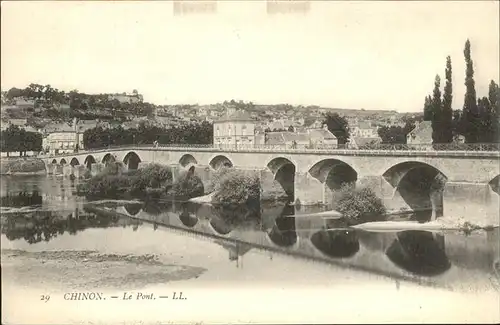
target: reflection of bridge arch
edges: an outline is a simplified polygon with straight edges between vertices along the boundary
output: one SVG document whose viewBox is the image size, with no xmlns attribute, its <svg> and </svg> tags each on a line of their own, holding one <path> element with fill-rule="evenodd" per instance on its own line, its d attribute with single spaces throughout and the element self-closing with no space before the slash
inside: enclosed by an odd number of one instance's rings
<svg viewBox="0 0 500 325">
<path fill-rule="evenodd" d="M 333 198 L 333 192 L 341 188 L 345 184 L 355 184 L 358 177 L 356 170 L 350 165 L 338 159 L 323 159 L 312 166 L 309 170 L 309 174 L 324 184 L 325 195 L 324 202 L 330 202 Z"/>
<path fill-rule="evenodd" d="M 497 175 L 496 177 L 492 179 L 489 183 L 489 185 L 493 192 L 500 195 L 499 189 L 500 187 L 500 175 Z"/>
<path fill-rule="evenodd" d="M 326 256 L 336 258 L 348 258 L 352 257 L 358 253 L 360 249 L 360 245 L 356 231 L 352 230 L 335 230 L 331 229 L 329 230 L 322 230 L 313 234 L 310 239 L 313 246 Z"/>
<path fill-rule="evenodd" d="M 86 168 L 90 170 L 91 169 L 91 165 L 95 163 L 96 163 L 96 162 L 95 158 L 91 155 L 89 155 L 85 158 L 84 162 L 84 166 L 85 164 Z"/>
<path fill-rule="evenodd" d="M 278 157 L 273 159 L 267 163 L 267 167 L 273 174 L 274 179 L 280 184 L 289 197 L 290 201 L 294 201 L 294 190 L 296 166 L 293 162 L 286 158 Z"/>
<path fill-rule="evenodd" d="M 75 157 L 71 159 L 70 164 L 71 166 L 75 166 L 80 165 L 80 164 L 77 158 Z"/>
<path fill-rule="evenodd" d="M 108 164 L 116 161 L 115 156 L 110 153 L 107 153 L 103 158 L 101 162 L 106 165 L 108 165 Z"/>
<path fill-rule="evenodd" d="M 124 207 L 125 211 L 131 216 L 135 216 L 141 212 L 142 210 L 142 204 L 125 204 Z"/>
<path fill-rule="evenodd" d="M 387 257 L 396 265 L 405 270 L 415 274 L 427 276 L 432 276 L 441 274 L 450 269 L 451 265 L 445 251 L 444 240 L 444 236 L 442 235 L 424 231 L 403 231 L 397 234 L 397 238 L 386 251 Z"/>
<path fill-rule="evenodd" d="M 63 165 L 67 164 L 67 162 L 63 157 L 60 161 L 60 164 Z"/>
<path fill-rule="evenodd" d="M 430 219 L 434 211 L 436 216 L 442 215 L 443 204 L 442 191 L 447 180 L 447 178 L 440 170 L 433 166 L 425 163 L 413 161 L 409 161 L 398 164 L 388 169 L 383 175 L 384 179 L 395 189 L 395 194 L 400 195 L 403 200 L 413 209 L 432 208 L 432 211 L 428 211 L 422 218 Z"/>
<path fill-rule="evenodd" d="M 288 247 L 295 246 L 298 242 L 298 237 L 296 232 L 295 217 L 278 217 L 275 221 L 275 223 L 271 230 L 267 234 L 268 238 L 270 239 L 272 243 L 280 247 Z"/>
<path fill-rule="evenodd" d="M 234 166 L 231 160 L 225 156 L 222 155 L 218 155 L 211 159 L 209 164 L 210 166 L 211 167 L 216 170 L 222 167 L 232 167 Z"/>
<path fill-rule="evenodd" d="M 192 165 L 197 165 L 198 163 L 196 159 L 190 154 L 185 154 L 180 158 L 179 163 L 182 167 L 185 167 L 191 164 Z"/>
<path fill-rule="evenodd" d="M 198 222 L 198 218 L 194 215 L 189 213 L 189 211 L 185 210 L 183 212 L 179 214 L 179 218 L 183 225 L 189 228 L 193 228 Z"/>
<path fill-rule="evenodd" d="M 138 169 L 138 166 L 141 161 L 140 157 L 135 152 L 131 151 L 126 154 L 123 160 L 124 164 L 128 167 L 129 170 L 134 169 Z"/>
</svg>

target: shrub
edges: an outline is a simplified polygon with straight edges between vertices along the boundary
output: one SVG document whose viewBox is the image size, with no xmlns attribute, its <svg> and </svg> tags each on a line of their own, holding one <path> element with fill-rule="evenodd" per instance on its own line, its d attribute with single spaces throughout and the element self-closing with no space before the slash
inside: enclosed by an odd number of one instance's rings
<svg viewBox="0 0 500 325">
<path fill-rule="evenodd" d="M 260 180 L 255 173 L 249 174 L 234 169 L 230 169 L 222 173 L 222 174 L 214 185 L 215 193 L 212 199 L 212 203 L 224 206 L 243 204 L 257 204 L 260 200 L 261 189 Z"/>
<path fill-rule="evenodd" d="M 375 193 L 370 188 L 364 188 L 356 189 L 353 185 L 345 184 L 337 191 L 334 194 L 333 200 L 334 208 L 341 213 L 349 225 L 352 225 L 364 222 L 385 220 L 386 209 L 381 199 L 377 197 Z"/>
<path fill-rule="evenodd" d="M 156 188 L 164 187 L 167 185 L 172 183 L 172 171 L 170 167 L 164 166 L 157 164 L 151 164 L 137 171 L 138 174 L 147 187 Z"/>
<path fill-rule="evenodd" d="M 203 183 L 199 177 L 195 175 L 191 172 L 186 172 L 181 174 L 168 192 L 168 194 L 175 196 L 173 197 L 178 197 L 187 199 L 204 195 L 204 187 Z"/>
<path fill-rule="evenodd" d="M 116 162 L 111 162 L 107 163 L 105 167 L 100 173 L 102 175 L 121 175 L 123 172 L 124 168 L 124 164 L 122 162 L 118 162 L 114 161 Z"/>
<path fill-rule="evenodd" d="M 221 182 L 221 178 L 228 173 L 231 172 L 232 168 L 226 167 L 222 167 L 218 169 L 211 175 L 209 184 L 207 186 L 205 193 L 207 193 L 208 194 L 219 190 Z"/>
</svg>

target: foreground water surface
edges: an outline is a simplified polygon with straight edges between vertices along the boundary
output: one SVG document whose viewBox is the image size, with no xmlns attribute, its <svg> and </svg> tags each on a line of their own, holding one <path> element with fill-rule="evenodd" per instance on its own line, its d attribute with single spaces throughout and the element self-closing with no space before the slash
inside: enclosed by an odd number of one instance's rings
<svg viewBox="0 0 500 325">
<path fill-rule="evenodd" d="M 456 232 L 432 232 L 403 229 L 381 232 L 370 232 L 344 228 L 330 219 L 301 217 L 294 207 L 282 204 L 262 206 L 258 216 L 240 224 L 238 215 L 253 213 L 244 209 L 222 210 L 209 206 L 179 202 L 89 201 L 73 195 L 77 183 L 68 179 L 38 176 L 34 177 L 1 177 L 1 190 L 2 293 L 10 298 L 1 304 L 12 323 L 52 323 L 99 320 L 115 321 L 154 320 L 203 321 L 229 320 L 298 321 L 307 315 L 319 322 L 396 321 L 400 320 L 493 321 L 500 319 L 500 267 L 499 230 L 480 231 L 467 235 Z M 181 290 L 188 299 L 168 303 L 139 301 L 133 307 L 118 301 L 127 292 L 155 292 L 155 296 Z M 76 303 L 64 299 L 64 292 L 91 292 L 120 296 L 115 302 L 89 301 Z M 14 312 L 30 301 L 36 317 Z M 144 309 L 140 316 L 132 312 L 136 305 Z M 50 295 L 52 300 L 46 302 L 40 301 L 42 295 Z M 191 304 L 196 304 L 198 313 L 193 313 Z M 224 310 L 223 316 L 214 310 Z"/>
</svg>

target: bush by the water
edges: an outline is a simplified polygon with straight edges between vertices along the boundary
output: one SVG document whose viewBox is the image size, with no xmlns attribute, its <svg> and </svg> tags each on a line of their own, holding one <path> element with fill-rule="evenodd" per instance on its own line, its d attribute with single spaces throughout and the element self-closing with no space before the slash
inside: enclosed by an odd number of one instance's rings
<svg viewBox="0 0 500 325">
<path fill-rule="evenodd" d="M 121 194 L 126 193 L 134 195 L 151 193 L 151 189 L 161 189 L 161 193 L 165 190 L 161 188 L 172 183 L 172 170 L 168 167 L 155 164 L 149 165 L 142 169 L 129 171 L 124 170 L 122 162 L 112 162 L 107 165 L 99 174 L 91 178 L 86 183 L 77 185 L 77 192 L 88 196 L 107 197 L 115 197 Z M 156 193 L 159 191 L 152 191 Z"/>
<path fill-rule="evenodd" d="M 259 177 L 254 173 L 246 173 L 243 171 L 231 168 L 226 168 L 226 170 L 221 170 L 219 174 L 216 177 L 213 185 L 215 193 L 212 199 L 212 203 L 219 205 L 226 206 L 242 204 L 256 204 L 260 201 L 261 189 Z"/>
<path fill-rule="evenodd" d="M 204 188 L 201 179 L 191 172 L 187 172 L 179 176 L 175 183 L 173 183 L 173 172 L 170 167 L 157 164 L 151 164 L 141 169 L 128 171 L 124 169 L 122 163 L 118 162 L 114 162 L 108 164 L 99 174 L 91 178 L 85 183 L 77 185 L 77 193 L 94 197 L 115 197 L 125 195 L 135 197 L 154 197 L 158 198 L 166 195 L 186 199 L 204 195 Z"/>
<path fill-rule="evenodd" d="M 185 199 L 189 199 L 195 197 L 204 195 L 204 186 L 202 181 L 199 177 L 195 175 L 190 171 L 178 175 L 178 178 L 171 188 L 168 190 L 167 194 L 177 197 Z"/>
<path fill-rule="evenodd" d="M 386 209 L 381 199 L 369 188 L 356 188 L 352 185 L 346 184 L 341 187 L 341 189 L 335 192 L 333 199 L 334 209 L 341 213 L 349 225 L 355 225 L 363 222 L 380 221 L 385 220 Z"/>
</svg>

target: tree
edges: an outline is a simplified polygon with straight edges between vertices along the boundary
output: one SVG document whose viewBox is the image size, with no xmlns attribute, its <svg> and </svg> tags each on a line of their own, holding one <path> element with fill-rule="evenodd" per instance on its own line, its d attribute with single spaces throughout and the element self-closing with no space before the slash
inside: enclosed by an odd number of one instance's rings
<svg viewBox="0 0 500 325">
<path fill-rule="evenodd" d="M 436 75 L 431 106 L 432 108 L 432 116 L 431 120 L 432 126 L 432 137 L 433 143 L 440 143 L 442 138 L 441 127 L 442 112 L 441 103 L 440 79 L 439 75 Z"/>
<path fill-rule="evenodd" d="M 498 85 L 492 79 L 489 85 L 489 90 L 488 99 L 490 104 L 492 123 L 492 142 L 496 143 L 500 142 L 500 89 Z"/>
<path fill-rule="evenodd" d="M 291 132 L 295 132 L 295 130 L 293 126 L 294 125 L 290 125 L 288 128 L 288 131 Z"/>
<path fill-rule="evenodd" d="M 478 98 L 478 111 L 481 118 L 480 123 L 480 127 L 478 131 L 477 137 L 477 141 L 483 143 L 489 143 L 493 142 L 494 138 L 494 113 L 490 104 L 488 97 Z"/>
<path fill-rule="evenodd" d="M 441 118 L 441 123 L 440 127 L 441 131 L 441 135 L 440 142 L 445 143 L 451 143 L 453 139 L 452 120 L 453 113 L 452 106 L 453 95 L 452 94 L 452 70 L 451 59 L 449 55 L 446 59 L 446 65 L 445 74 L 446 82 L 444 88 L 442 107 Z"/>
<path fill-rule="evenodd" d="M 407 134 L 415 128 L 415 118 L 409 118 L 405 120 L 405 124 L 403 127 L 399 126 L 383 126 L 378 128 L 377 132 L 381 139 L 382 139 L 382 143 L 387 144 L 407 144 Z"/>
<path fill-rule="evenodd" d="M 470 41 L 467 39 L 464 50 L 464 54 L 466 65 L 466 75 L 465 82 L 466 90 L 462 115 L 462 130 L 464 133 L 466 143 L 472 143 L 477 142 L 477 136 L 479 128 L 478 126 L 479 122 L 479 117 L 476 96 L 473 63 L 471 56 Z"/>
<path fill-rule="evenodd" d="M 431 121 L 432 119 L 432 97 L 430 96 L 426 96 L 425 98 L 424 107 L 423 112 L 424 110 L 424 120 L 427 121 Z"/>
<path fill-rule="evenodd" d="M 326 124 L 330 132 L 336 136 L 338 140 L 338 144 L 345 144 L 350 136 L 350 130 L 347 119 L 343 116 L 341 116 L 337 113 L 327 113 L 324 120 L 323 125 Z"/>
</svg>

